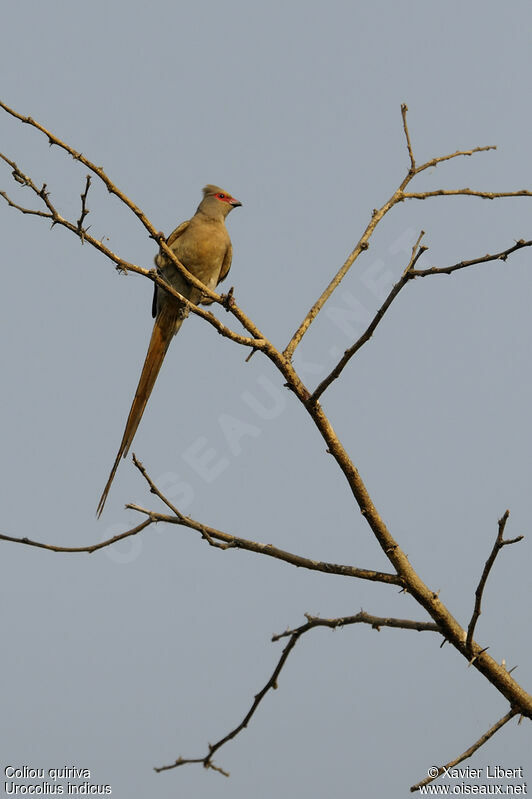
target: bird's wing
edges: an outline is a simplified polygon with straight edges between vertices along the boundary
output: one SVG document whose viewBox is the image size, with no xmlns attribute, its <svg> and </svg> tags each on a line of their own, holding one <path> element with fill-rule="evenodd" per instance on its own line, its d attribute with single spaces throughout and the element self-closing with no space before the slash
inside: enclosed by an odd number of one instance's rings
<svg viewBox="0 0 532 799">
<path fill-rule="evenodd" d="M 182 235 L 188 226 L 190 220 L 187 220 L 179 225 L 170 235 L 167 239 L 166 244 L 171 248 L 173 243 Z"/>
<path fill-rule="evenodd" d="M 217 282 L 219 283 L 225 279 L 230 269 L 232 261 L 232 257 L 233 251 L 231 242 L 229 242 L 222 264 L 219 277 Z"/>
<path fill-rule="evenodd" d="M 232 245 L 230 241 L 223 259 L 217 283 L 217 285 L 224 280 L 228 273 L 230 269 L 232 260 Z M 206 305 L 212 304 L 213 300 L 209 298 L 204 296 L 201 300 L 201 304 Z"/>
<path fill-rule="evenodd" d="M 166 241 L 167 246 L 171 247 L 178 238 L 184 233 L 188 226 L 190 220 L 187 220 L 179 225 L 169 236 Z M 157 284 L 154 284 L 154 289 L 152 303 L 152 316 L 154 319 L 157 315 L 158 299 L 158 288 Z M 155 263 L 158 268 L 162 268 L 168 261 L 168 257 L 161 249 L 155 259 Z"/>
</svg>

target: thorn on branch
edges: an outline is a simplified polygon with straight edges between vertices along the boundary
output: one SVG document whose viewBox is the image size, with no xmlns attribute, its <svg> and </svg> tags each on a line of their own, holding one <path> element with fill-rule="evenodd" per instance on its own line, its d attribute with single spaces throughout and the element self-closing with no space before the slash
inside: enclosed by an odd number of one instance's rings
<svg viewBox="0 0 532 799">
<path fill-rule="evenodd" d="M 489 646 L 487 646 L 477 652 L 469 661 L 468 663 L 468 667 L 469 667 L 474 664 L 477 659 L 481 657 L 482 654 L 486 652 L 489 648 Z"/>
</svg>

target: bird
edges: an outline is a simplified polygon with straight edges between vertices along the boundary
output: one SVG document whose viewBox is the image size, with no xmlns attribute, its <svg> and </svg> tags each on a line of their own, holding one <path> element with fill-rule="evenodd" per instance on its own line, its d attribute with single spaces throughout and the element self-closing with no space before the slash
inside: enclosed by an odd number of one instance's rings
<svg viewBox="0 0 532 799">
<path fill-rule="evenodd" d="M 203 189 L 203 197 L 193 217 L 179 225 L 165 241 L 168 246 L 187 270 L 212 291 L 228 274 L 232 260 L 232 244 L 224 221 L 230 211 L 243 204 L 228 192 L 213 184 L 208 184 Z M 134 437 L 172 339 L 179 330 L 187 314 L 182 302 L 155 284 L 152 306 L 152 315 L 155 321 L 142 371 L 126 424 L 119 450 L 97 507 L 97 518 L 101 515 L 121 458 L 126 457 Z M 154 260 L 159 273 L 169 285 L 194 304 L 212 302 L 200 289 L 190 284 L 161 248 Z"/>
</svg>

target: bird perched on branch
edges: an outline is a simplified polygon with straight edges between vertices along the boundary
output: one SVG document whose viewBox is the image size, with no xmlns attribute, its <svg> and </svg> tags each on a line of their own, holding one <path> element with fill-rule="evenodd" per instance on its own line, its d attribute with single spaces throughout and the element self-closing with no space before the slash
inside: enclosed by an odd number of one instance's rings
<svg viewBox="0 0 532 799">
<path fill-rule="evenodd" d="M 242 204 L 221 188 L 208 184 L 203 190 L 203 198 L 194 216 L 177 227 L 165 242 L 185 268 L 212 291 L 228 275 L 232 258 L 232 244 L 224 221 L 231 210 Z M 126 456 L 134 437 L 172 338 L 179 330 L 186 315 L 183 303 L 155 284 L 152 312 L 155 321 L 145 361 L 117 456 L 97 509 L 97 516 L 100 517 L 121 458 Z M 202 303 L 202 291 L 189 283 L 176 266 L 161 249 L 155 260 L 159 272 L 169 285 L 194 304 Z M 209 302 L 208 297 L 203 302 Z"/>
</svg>

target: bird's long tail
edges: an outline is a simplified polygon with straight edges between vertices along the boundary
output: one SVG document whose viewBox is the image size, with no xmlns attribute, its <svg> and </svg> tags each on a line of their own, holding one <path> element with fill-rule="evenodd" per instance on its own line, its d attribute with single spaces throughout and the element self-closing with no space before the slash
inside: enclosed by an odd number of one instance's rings
<svg viewBox="0 0 532 799">
<path fill-rule="evenodd" d="M 170 343 L 174 335 L 180 327 L 179 308 L 173 303 L 167 302 L 161 309 L 155 321 L 146 357 L 136 392 L 131 407 L 118 453 L 98 505 L 97 516 L 101 515 L 121 458 L 126 456 L 133 440 Z"/>
</svg>

